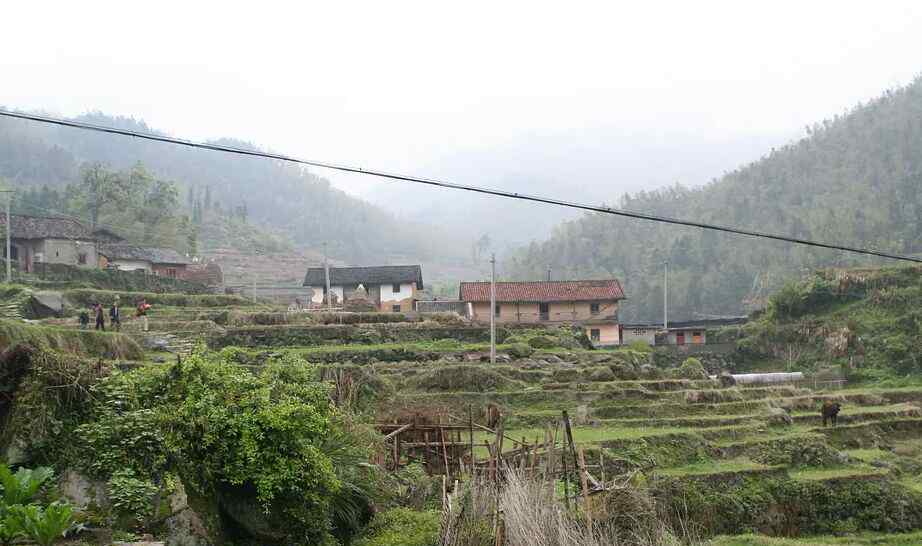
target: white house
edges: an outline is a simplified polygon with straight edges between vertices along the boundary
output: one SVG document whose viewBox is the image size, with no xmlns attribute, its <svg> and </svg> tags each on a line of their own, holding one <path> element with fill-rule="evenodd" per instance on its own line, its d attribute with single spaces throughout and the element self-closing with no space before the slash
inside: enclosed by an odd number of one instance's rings
<svg viewBox="0 0 922 546">
<path fill-rule="evenodd" d="M 383 312 L 406 312 L 413 311 L 419 293 L 424 287 L 420 265 L 400 266 L 340 267 L 329 268 L 329 283 L 334 302 L 341 302 L 348 299 L 361 284 L 367 292 L 368 300 Z M 323 303 L 326 290 L 326 279 L 324 267 L 308 268 L 303 285 L 312 289 L 311 303 L 318 305 Z"/>
</svg>

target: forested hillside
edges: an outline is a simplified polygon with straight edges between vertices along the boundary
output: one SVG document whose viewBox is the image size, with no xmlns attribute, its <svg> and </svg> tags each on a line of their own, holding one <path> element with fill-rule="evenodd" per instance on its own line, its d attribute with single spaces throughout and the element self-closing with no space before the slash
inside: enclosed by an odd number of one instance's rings
<svg viewBox="0 0 922 546">
<path fill-rule="evenodd" d="M 436 230 L 405 223 L 386 212 L 331 187 L 328 181 L 294 165 L 172 145 L 8 119 L 0 119 L 0 177 L 22 189 L 47 187 L 62 193 L 66 185 L 80 180 L 82 167 L 97 162 L 113 170 L 128 171 L 139 163 L 158 179 L 175 182 L 182 206 L 190 219 L 200 206 L 205 218 L 235 217 L 279 231 L 298 245 L 316 247 L 326 242 L 332 255 L 348 261 L 412 258 L 417 260 L 449 255 L 453 247 L 466 256 L 468 245 L 446 244 L 448 237 Z M 83 121 L 145 132 L 157 132 L 142 121 L 94 113 L 75 118 Z M 222 138 L 215 142 L 242 148 L 255 148 L 250 143 Z M 219 245 L 252 240 L 245 237 L 213 242 Z M 205 235 L 226 232 L 227 226 L 204 230 Z"/>
<path fill-rule="evenodd" d="M 677 187 L 612 198 L 624 209 L 743 227 L 908 254 L 922 253 L 922 77 L 905 87 L 888 91 L 872 102 L 807 128 L 805 138 L 769 152 L 766 156 L 698 189 Z M 701 314 L 735 314 L 747 310 L 744 300 L 759 303 L 770 290 L 779 287 L 784 281 L 821 266 L 865 265 L 875 263 L 867 258 L 849 254 L 597 214 L 591 214 L 559 226 L 549 240 L 521 249 L 506 265 L 506 276 L 543 278 L 549 267 L 555 277 L 598 277 L 612 275 L 624 279 L 628 298 L 622 317 L 628 320 L 661 320 L 662 311 L 663 262 L 668 259 L 670 319 L 695 318 Z"/>
</svg>

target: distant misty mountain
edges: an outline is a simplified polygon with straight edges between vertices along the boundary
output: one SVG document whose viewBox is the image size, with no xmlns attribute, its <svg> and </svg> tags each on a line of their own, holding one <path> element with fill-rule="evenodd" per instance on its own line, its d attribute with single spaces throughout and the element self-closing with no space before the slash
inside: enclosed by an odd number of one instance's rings
<svg viewBox="0 0 922 546">
<path fill-rule="evenodd" d="M 768 150 L 787 141 L 791 135 L 755 135 L 721 138 L 700 136 L 683 132 L 631 133 L 614 128 L 602 127 L 578 131 L 536 135 L 514 139 L 503 145 L 487 149 L 461 150 L 446 154 L 438 161 L 418 170 L 417 174 L 471 185 L 484 186 L 590 204 L 616 204 L 624 194 L 663 187 L 678 183 L 688 186 L 702 185 L 744 163 L 757 159 Z M 581 217 L 578 210 L 421 186 L 398 200 L 393 199 L 393 188 L 383 185 L 368 193 L 368 199 L 412 221 L 439 224 L 454 231 L 461 230 L 480 236 L 486 234 L 500 247 L 506 248 L 546 238 L 559 223 Z"/>
</svg>

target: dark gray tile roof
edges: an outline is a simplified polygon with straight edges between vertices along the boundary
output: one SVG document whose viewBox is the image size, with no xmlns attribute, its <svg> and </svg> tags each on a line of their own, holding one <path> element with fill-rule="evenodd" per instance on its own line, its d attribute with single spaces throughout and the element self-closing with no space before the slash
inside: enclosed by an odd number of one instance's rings
<svg viewBox="0 0 922 546">
<path fill-rule="evenodd" d="M 98 252 L 110 260 L 127 260 L 146 261 L 156 264 L 188 264 L 192 262 L 189 259 L 172 249 L 155 247 L 145 247 L 127 244 L 109 244 L 105 245 L 99 245 Z"/>
<path fill-rule="evenodd" d="M 420 265 L 403 265 L 397 266 L 345 267 L 330 267 L 330 285 L 355 285 L 360 284 L 367 285 L 405 283 L 415 283 L 418 289 L 424 289 Z M 321 287 L 325 285 L 324 267 L 308 268 L 303 285 Z"/>
<path fill-rule="evenodd" d="M 97 239 L 86 226 L 74 219 L 57 217 L 43 217 L 11 214 L 12 224 L 11 237 L 17 239 L 76 239 L 88 241 Z M 0 226 L 6 226 L 6 214 L 0 216 Z"/>
</svg>

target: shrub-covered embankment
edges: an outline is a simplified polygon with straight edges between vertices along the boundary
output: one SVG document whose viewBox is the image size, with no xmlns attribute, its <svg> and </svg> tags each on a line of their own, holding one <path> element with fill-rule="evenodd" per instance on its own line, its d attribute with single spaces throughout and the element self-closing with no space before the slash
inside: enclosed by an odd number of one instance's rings
<svg viewBox="0 0 922 546">
<path fill-rule="evenodd" d="M 26 344 L 90 358 L 139 360 L 143 358 L 143 351 L 136 341 L 128 335 L 111 332 L 99 332 L 91 330 L 80 330 L 57 327 L 34 325 L 0 319 L 0 351 L 21 344 Z"/>
<path fill-rule="evenodd" d="M 72 305 L 85 307 L 98 302 L 106 305 L 110 304 L 118 297 L 123 306 L 131 306 L 142 298 L 152 305 L 176 307 L 223 307 L 250 306 L 255 305 L 253 301 L 237 295 L 212 294 L 208 295 L 195 295 L 175 293 L 132 292 L 128 291 L 110 291 L 86 289 L 66 290 L 63 295 Z"/>
<path fill-rule="evenodd" d="M 737 356 L 743 366 L 768 360 L 781 361 L 790 370 L 809 370 L 832 366 L 842 368 L 851 380 L 875 379 L 922 372 L 922 338 L 919 333 L 922 322 L 922 269 L 916 267 L 875 269 L 823 270 L 802 281 L 789 284 L 770 298 L 767 310 L 758 318 L 743 327 L 743 337 L 738 342 Z"/>
<path fill-rule="evenodd" d="M 480 343 L 489 342 L 489 328 L 470 326 L 448 326 L 431 322 L 420 323 L 382 323 L 355 325 L 349 324 L 258 326 L 227 329 L 226 333 L 208 337 L 208 345 L 213 348 L 221 348 L 230 346 L 257 347 L 313 346 L 336 344 L 359 344 L 410 343 L 448 339 L 452 339 L 466 343 Z M 508 335 L 505 330 L 499 329 L 496 336 L 501 341 Z"/>
</svg>

